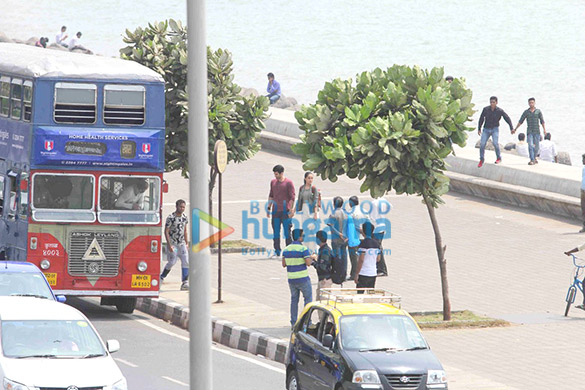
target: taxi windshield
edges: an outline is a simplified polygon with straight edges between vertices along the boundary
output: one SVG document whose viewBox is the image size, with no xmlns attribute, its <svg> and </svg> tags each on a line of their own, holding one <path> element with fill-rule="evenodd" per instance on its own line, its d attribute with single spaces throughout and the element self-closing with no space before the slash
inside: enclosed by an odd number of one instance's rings
<svg viewBox="0 0 585 390">
<path fill-rule="evenodd" d="M 83 358 L 107 355 L 96 333 L 86 320 L 25 320 L 21 321 L 9 320 L 2 322 L 1 338 L 2 342 L 2 350 L 5 357 L 22 359 L 31 358 Z"/>
<path fill-rule="evenodd" d="M 49 286 L 40 272 L 36 273 L 24 272 L 0 272 L 0 296 L 36 296 L 53 300 L 55 299 Z"/>
<path fill-rule="evenodd" d="M 412 319 L 403 315 L 394 315 L 372 314 L 370 315 L 351 315 L 341 317 L 340 324 L 340 335 L 343 348 L 349 350 L 403 350 L 426 349 L 428 347 L 423 337 L 418 328 Z"/>
</svg>

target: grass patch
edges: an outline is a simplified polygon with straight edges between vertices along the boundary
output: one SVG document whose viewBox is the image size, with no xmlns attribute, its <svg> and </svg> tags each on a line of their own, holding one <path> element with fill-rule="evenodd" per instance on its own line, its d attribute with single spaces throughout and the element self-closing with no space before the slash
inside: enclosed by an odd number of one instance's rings
<svg viewBox="0 0 585 390">
<path fill-rule="evenodd" d="M 245 240 L 222 240 L 222 249 L 237 248 L 254 248 L 261 247 L 258 245 Z M 216 242 L 213 246 L 217 248 L 217 243 Z"/>
<path fill-rule="evenodd" d="M 462 311 L 452 311 L 452 319 L 449 321 L 443 321 L 443 316 L 442 312 L 410 313 L 422 329 L 449 329 L 472 328 L 501 327 L 510 325 L 507 321 L 483 316 L 479 316 L 468 310 Z"/>
</svg>

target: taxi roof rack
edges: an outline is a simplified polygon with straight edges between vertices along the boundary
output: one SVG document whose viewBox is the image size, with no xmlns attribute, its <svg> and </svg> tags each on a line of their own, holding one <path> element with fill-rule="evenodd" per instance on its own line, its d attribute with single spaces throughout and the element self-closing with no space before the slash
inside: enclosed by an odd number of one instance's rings
<svg viewBox="0 0 585 390">
<path fill-rule="evenodd" d="M 335 308 L 337 303 L 386 303 L 391 304 L 397 308 L 401 308 L 401 296 L 384 289 L 374 288 L 324 288 L 320 290 L 320 301 L 327 301 L 332 302 Z"/>
</svg>

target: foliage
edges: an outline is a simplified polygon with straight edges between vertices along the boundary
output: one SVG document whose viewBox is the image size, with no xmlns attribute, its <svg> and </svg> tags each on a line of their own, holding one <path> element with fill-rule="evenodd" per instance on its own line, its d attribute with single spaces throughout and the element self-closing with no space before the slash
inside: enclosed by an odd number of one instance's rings
<svg viewBox="0 0 585 390">
<path fill-rule="evenodd" d="M 373 71 L 359 74 L 355 84 L 350 80 L 337 79 L 326 83 L 315 104 L 304 106 L 295 115 L 301 129 L 306 132 L 301 137 L 301 142 L 293 147 L 293 151 L 301 156 L 306 170 L 311 170 L 324 179 L 335 182 L 342 174 L 362 181 L 361 192 L 369 191 L 372 197 L 378 198 L 393 189 L 399 194 L 419 194 L 435 208 L 442 202 L 441 196 L 448 191 L 449 180 L 443 173 L 445 166 L 444 158 L 453 152 L 453 143 L 464 147 L 467 137 L 466 132 L 474 130 L 466 125 L 473 115 L 472 92 L 466 87 L 463 79 L 456 79 L 451 83 L 445 82 L 442 68 L 434 68 L 429 71 L 420 68 L 396 65 L 384 71 L 378 68 Z"/>
<path fill-rule="evenodd" d="M 166 117 L 166 139 L 165 158 L 167 171 L 181 169 L 184 176 L 188 176 L 188 151 L 187 147 L 188 119 L 187 68 L 188 63 L 187 46 L 187 29 L 181 22 L 170 19 L 164 22 L 150 24 L 145 28 L 138 28 L 133 32 L 127 30 L 123 41 L 128 45 L 120 50 L 121 58 L 135 61 L 152 69 L 162 75 L 165 81 Z M 214 51 L 207 47 L 209 128 L 209 165 L 213 165 L 213 154 L 215 142 L 220 139 L 226 141 L 228 152 L 228 162 L 242 162 L 253 156 L 261 148 L 255 139 L 264 126 L 263 120 L 266 119 L 269 102 L 266 97 L 246 97 L 239 95 L 241 88 L 234 82 L 232 57 L 229 51 L 220 49 Z M 210 191 L 213 187 L 215 176 L 212 170 L 211 176 Z"/>
</svg>

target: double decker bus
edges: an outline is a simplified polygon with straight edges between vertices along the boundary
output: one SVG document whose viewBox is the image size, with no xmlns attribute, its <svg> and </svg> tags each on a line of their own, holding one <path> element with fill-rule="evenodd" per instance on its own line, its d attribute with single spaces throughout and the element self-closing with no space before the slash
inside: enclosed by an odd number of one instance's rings
<svg viewBox="0 0 585 390">
<path fill-rule="evenodd" d="M 0 43 L 0 259 L 30 261 L 41 268 L 56 294 L 101 297 L 101 304 L 115 305 L 119 311 L 129 313 L 134 310 L 137 297 L 157 297 L 159 290 L 162 198 L 163 189 L 165 109 L 163 79 L 159 74 L 132 61 L 45 49 L 16 44 Z"/>
</svg>

